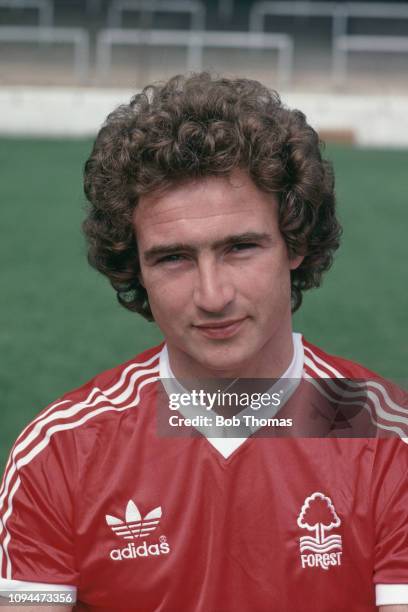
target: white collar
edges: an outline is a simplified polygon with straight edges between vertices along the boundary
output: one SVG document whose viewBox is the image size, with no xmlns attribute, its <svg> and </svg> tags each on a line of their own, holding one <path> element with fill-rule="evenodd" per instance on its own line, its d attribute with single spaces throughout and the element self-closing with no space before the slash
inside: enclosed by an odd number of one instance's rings
<svg viewBox="0 0 408 612">
<path fill-rule="evenodd" d="M 304 353 L 301 333 L 293 333 L 293 356 L 290 365 L 278 381 L 266 392 L 270 395 L 278 392 L 282 398 L 279 406 L 270 405 L 264 406 L 254 412 L 253 408 L 249 406 L 235 416 L 241 419 L 244 415 L 254 414 L 258 419 L 267 418 L 273 418 L 276 414 L 288 400 L 294 392 L 299 384 L 302 374 L 304 362 Z M 219 428 L 212 425 L 205 425 L 196 427 L 207 439 L 224 457 L 228 457 L 252 434 L 258 430 L 261 426 L 247 426 L 243 424 L 239 426 Z M 189 393 L 175 377 L 171 369 L 167 347 L 165 344 L 160 355 L 160 377 L 167 394 L 176 393 Z M 180 407 L 179 411 L 185 418 L 191 418 L 203 414 L 203 407 L 189 405 Z M 214 416 L 215 412 L 206 410 L 206 414 Z M 240 437 L 236 436 L 238 432 Z"/>
</svg>

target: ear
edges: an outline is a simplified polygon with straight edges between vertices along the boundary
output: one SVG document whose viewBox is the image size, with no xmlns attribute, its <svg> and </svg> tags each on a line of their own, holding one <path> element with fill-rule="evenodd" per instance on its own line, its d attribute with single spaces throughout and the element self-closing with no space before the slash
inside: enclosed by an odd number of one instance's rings
<svg viewBox="0 0 408 612">
<path fill-rule="evenodd" d="M 293 257 L 292 257 L 289 262 L 289 266 L 291 270 L 295 270 L 296 269 L 300 266 L 303 261 L 305 256 L 303 255 L 298 255 Z"/>
</svg>

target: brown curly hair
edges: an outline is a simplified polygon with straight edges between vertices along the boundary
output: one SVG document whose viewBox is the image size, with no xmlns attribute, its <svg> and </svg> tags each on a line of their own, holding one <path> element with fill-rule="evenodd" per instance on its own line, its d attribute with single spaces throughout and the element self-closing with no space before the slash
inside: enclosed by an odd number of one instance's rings
<svg viewBox="0 0 408 612">
<path fill-rule="evenodd" d="M 302 264 L 291 273 L 292 310 L 298 309 L 302 301 L 302 291 L 320 285 L 322 274 L 331 266 L 334 252 L 339 245 L 341 229 L 335 214 L 334 179 L 330 163 L 322 159 L 318 134 L 308 125 L 302 112 L 285 108 L 278 95 L 255 80 L 214 78 L 206 72 L 186 77 L 179 74 L 160 86 L 148 86 L 127 105 L 122 105 L 109 115 L 97 137 L 91 154 L 85 165 L 84 189 L 89 202 L 88 215 L 83 225 L 89 248 L 88 257 L 90 264 L 108 277 L 122 305 L 152 321 L 152 316 L 146 291 L 138 281 L 139 266 L 138 251 L 132 223 L 132 216 L 140 195 L 166 189 L 178 181 L 199 177 L 228 175 L 237 167 L 245 169 L 259 189 L 273 194 L 278 198 L 280 228 L 290 256 L 305 255 Z"/>
</svg>

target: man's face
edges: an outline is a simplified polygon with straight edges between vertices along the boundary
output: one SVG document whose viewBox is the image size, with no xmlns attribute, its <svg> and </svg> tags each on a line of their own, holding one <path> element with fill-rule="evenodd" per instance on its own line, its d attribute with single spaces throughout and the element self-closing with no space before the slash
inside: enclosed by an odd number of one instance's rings
<svg viewBox="0 0 408 612">
<path fill-rule="evenodd" d="M 278 206 L 274 197 L 259 190 L 244 171 L 236 170 L 228 177 L 208 177 L 176 185 L 168 191 L 141 197 L 133 217 L 139 252 L 141 272 L 140 279 L 147 292 L 152 313 L 168 344 L 171 366 L 178 377 L 201 377 L 224 376 L 260 377 L 277 376 L 285 370 L 291 358 L 290 270 L 299 266 L 302 258 L 289 260 L 286 246 L 278 227 Z"/>
</svg>

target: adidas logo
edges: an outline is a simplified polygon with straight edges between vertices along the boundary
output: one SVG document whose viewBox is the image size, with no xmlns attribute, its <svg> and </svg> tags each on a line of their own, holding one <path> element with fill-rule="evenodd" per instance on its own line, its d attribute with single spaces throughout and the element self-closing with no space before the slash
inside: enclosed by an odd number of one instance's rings
<svg viewBox="0 0 408 612">
<path fill-rule="evenodd" d="M 158 526 L 162 515 L 162 511 L 161 507 L 157 507 L 152 510 L 142 517 L 140 512 L 135 503 L 130 499 L 126 507 L 124 520 L 111 515 L 105 515 L 106 523 L 110 527 L 114 534 L 126 540 L 134 540 L 138 538 L 148 538 Z M 129 542 L 126 547 L 110 550 L 110 558 L 115 561 L 121 561 L 127 559 L 136 559 L 140 557 L 158 556 L 164 554 L 169 554 L 170 548 L 166 536 L 161 535 L 158 542 L 154 542 L 149 544 L 145 541 L 136 546 L 134 542 Z"/>
<path fill-rule="evenodd" d="M 111 527 L 112 531 L 117 535 L 126 539 L 132 539 L 149 536 L 158 526 L 162 513 L 161 507 L 157 507 L 152 510 L 142 518 L 141 514 L 136 505 L 132 500 L 129 500 L 126 509 L 124 521 L 116 517 L 109 515 L 105 515 L 107 525 Z"/>
</svg>

